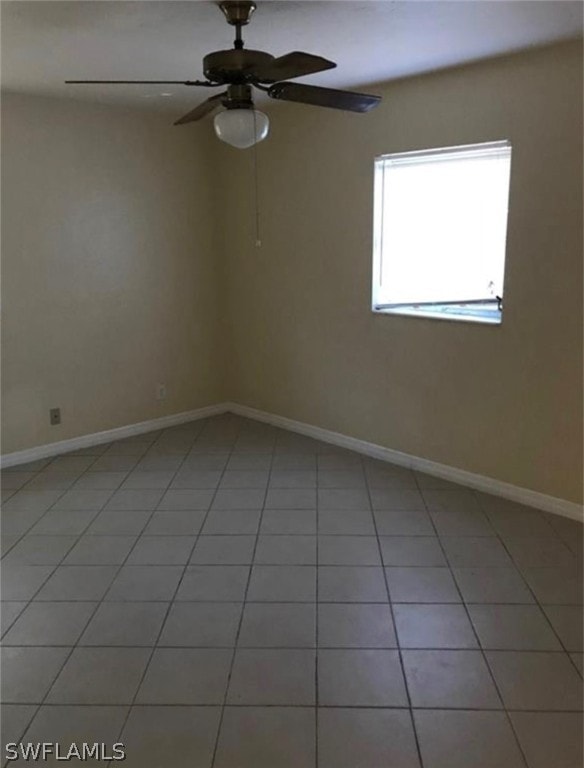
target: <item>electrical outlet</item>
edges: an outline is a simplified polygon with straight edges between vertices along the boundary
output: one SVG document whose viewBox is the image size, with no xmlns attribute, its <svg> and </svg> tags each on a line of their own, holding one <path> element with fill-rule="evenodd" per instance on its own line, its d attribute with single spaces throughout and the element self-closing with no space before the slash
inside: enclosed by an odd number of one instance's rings
<svg viewBox="0 0 584 768">
<path fill-rule="evenodd" d="M 166 385 L 162 383 L 157 385 L 156 395 L 156 399 L 160 401 L 165 400 L 167 396 L 167 392 Z"/>
<path fill-rule="evenodd" d="M 61 422 L 61 415 L 60 408 L 54 408 L 50 410 L 50 425 L 59 425 Z"/>
</svg>

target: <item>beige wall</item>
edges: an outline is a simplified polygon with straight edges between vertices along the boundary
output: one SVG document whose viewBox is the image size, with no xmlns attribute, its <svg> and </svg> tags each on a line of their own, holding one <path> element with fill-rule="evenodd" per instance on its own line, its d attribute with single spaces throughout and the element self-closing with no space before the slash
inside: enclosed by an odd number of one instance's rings
<svg viewBox="0 0 584 768">
<path fill-rule="evenodd" d="M 205 128 L 172 129 L 170 118 L 72 102 L 11 95 L 2 99 L 2 276 L 3 280 L 2 385 L 3 453 L 208 405 L 222 398 L 217 360 L 220 347 L 213 234 L 214 212 L 211 194 L 213 138 Z M 49 408 L 62 408 L 62 426 L 49 427 Z M 168 385 L 167 401 L 155 401 L 157 383 Z"/>
<path fill-rule="evenodd" d="M 262 248 L 254 247 L 251 155 L 227 148 L 222 150 L 222 184 L 233 214 L 223 245 L 228 257 L 224 279 L 232 323 L 231 344 L 233 364 L 231 398 L 251 406 L 555 496 L 578 502 L 582 491 L 582 49 L 579 44 L 567 44 L 375 88 L 384 98 L 382 105 L 370 115 L 354 115 L 294 105 L 277 105 L 271 110 L 272 134 L 258 149 L 261 193 Z M 387 152 L 470 143 L 509 138 L 513 145 L 504 317 L 501 327 L 372 314 L 370 310 L 373 157 Z"/>
</svg>

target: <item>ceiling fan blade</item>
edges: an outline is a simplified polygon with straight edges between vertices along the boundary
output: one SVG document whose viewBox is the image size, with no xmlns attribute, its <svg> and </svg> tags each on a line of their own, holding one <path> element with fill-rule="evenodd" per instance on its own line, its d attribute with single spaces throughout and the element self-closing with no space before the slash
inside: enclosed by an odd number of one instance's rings
<svg viewBox="0 0 584 768">
<path fill-rule="evenodd" d="M 226 91 L 219 94 L 216 94 L 200 104 L 175 122 L 174 125 L 179 125 L 189 123 L 201 119 L 221 105 L 221 100 L 228 96 Z"/>
<path fill-rule="evenodd" d="M 252 74 L 261 82 L 275 82 L 299 77 L 327 70 L 336 67 L 336 63 L 322 57 L 303 52 L 295 51 L 274 59 L 263 67 L 259 67 L 253 70 Z"/>
<path fill-rule="evenodd" d="M 276 99 L 357 112 L 367 112 L 379 104 L 381 97 L 372 95 L 313 86 L 286 82 L 280 82 L 271 86 L 268 90 L 268 96 Z"/>
<path fill-rule="evenodd" d="M 217 85 L 213 83 L 205 81 L 174 81 L 152 80 L 66 80 L 65 84 L 105 84 L 109 85 L 114 84 L 133 84 L 156 85 L 176 85 L 199 86 L 217 87 Z"/>
</svg>

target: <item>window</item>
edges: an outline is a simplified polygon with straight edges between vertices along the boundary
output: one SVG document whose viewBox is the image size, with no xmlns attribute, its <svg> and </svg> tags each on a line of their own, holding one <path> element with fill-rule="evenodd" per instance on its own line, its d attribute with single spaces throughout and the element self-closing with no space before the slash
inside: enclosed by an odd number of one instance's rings
<svg viewBox="0 0 584 768">
<path fill-rule="evenodd" d="M 385 155 L 375 159 L 375 190 L 373 284 L 372 307 L 374 311 L 498 324 L 502 318 L 504 267 L 511 156 L 510 142 L 502 141 L 474 145 Z"/>
</svg>

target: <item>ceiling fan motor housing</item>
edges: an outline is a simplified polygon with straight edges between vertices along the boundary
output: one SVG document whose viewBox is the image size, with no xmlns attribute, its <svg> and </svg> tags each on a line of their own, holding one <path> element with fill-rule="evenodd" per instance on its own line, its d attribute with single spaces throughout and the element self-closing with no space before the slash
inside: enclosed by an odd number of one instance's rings
<svg viewBox="0 0 584 768">
<path fill-rule="evenodd" d="M 203 68 L 206 79 L 219 84 L 232 83 L 245 83 L 255 81 L 254 72 L 270 65 L 274 57 L 268 53 L 247 49 L 230 49 L 210 53 L 203 58 Z"/>
</svg>

